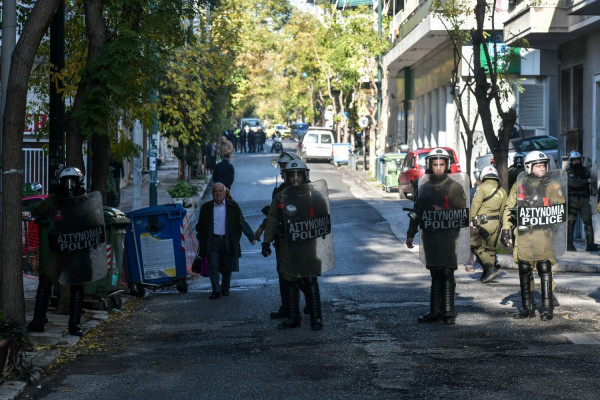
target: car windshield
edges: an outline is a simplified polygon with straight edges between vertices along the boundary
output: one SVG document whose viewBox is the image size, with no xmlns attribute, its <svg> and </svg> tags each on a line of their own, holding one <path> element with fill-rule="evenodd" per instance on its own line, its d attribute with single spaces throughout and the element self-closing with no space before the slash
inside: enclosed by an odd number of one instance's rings
<svg viewBox="0 0 600 400">
<path fill-rule="evenodd" d="M 557 149 L 557 140 L 552 137 L 547 137 L 543 138 L 535 138 L 523 141 L 519 147 L 519 151 L 523 152 L 527 151 L 538 150 L 548 150 Z"/>
<path fill-rule="evenodd" d="M 425 158 L 427 157 L 428 153 L 422 153 L 418 155 L 418 165 L 422 167 L 425 167 Z"/>
<path fill-rule="evenodd" d="M 297 124 L 297 129 L 300 130 L 307 130 L 308 128 L 308 124 L 304 123 L 301 123 Z"/>
<path fill-rule="evenodd" d="M 305 145 L 306 144 L 313 143 L 317 143 L 318 134 L 307 134 L 304 140 Z"/>
</svg>

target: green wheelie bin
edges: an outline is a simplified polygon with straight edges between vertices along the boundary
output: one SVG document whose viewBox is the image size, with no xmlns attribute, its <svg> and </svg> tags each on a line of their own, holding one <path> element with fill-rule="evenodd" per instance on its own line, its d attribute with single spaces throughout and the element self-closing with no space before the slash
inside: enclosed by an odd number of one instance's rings
<svg viewBox="0 0 600 400">
<path fill-rule="evenodd" d="M 130 219 L 126 217 L 124 213 L 116 208 L 108 207 L 104 207 L 104 215 L 107 249 L 107 258 L 108 270 L 106 276 L 100 280 L 88 283 L 84 285 L 84 293 L 86 298 L 86 302 L 94 304 L 95 303 L 101 308 L 108 310 L 114 308 L 120 308 L 122 303 L 120 294 L 122 292 L 121 281 L 122 270 L 124 255 L 126 228 L 130 223 Z"/>
<path fill-rule="evenodd" d="M 387 153 L 382 156 L 382 167 L 383 173 L 381 178 L 382 182 L 382 187 L 385 191 L 389 193 L 393 189 L 398 187 L 398 172 L 401 167 L 403 161 L 406 156 L 406 153 Z"/>
</svg>

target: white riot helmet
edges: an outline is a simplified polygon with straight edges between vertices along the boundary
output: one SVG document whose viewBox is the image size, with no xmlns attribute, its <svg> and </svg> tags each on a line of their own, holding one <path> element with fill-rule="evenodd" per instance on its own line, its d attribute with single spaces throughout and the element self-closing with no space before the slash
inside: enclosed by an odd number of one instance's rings
<svg viewBox="0 0 600 400">
<path fill-rule="evenodd" d="M 549 164 L 549 160 L 548 156 L 544 153 L 540 151 L 532 151 L 527 154 L 524 160 L 524 164 L 525 170 L 528 174 L 531 174 L 533 165 L 542 163 L 545 164 L 547 170 Z"/>
<path fill-rule="evenodd" d="M 450 163 L 451 159 L 450 155 L 448 151 L 442 148 L 433 148 L 428 154 L 425 159 L 427 169 L 430 173 L 433 171 L 432 166 L 432 161 L 435 160 L 441 159 L 445 160 L 446 164 L 446 173 L 450 173 Z"/>
<path fill-rule="evenodd" d="M 58 178 L 60 185 L 70 192 L 75 190 L 80 187 L 83 182 L 83 174 L 79 168 L 73 167 L 65 167 L 58 171 Z"/>
<path fill-rule="evenodd" d="M 483 181 L 487 179 L 492 179 L 500 181 L 499 180 L 497 169 L 491 166 L 487 166 L 489 167 L 486 167 L 482 170 L 480 175 L 481 177 L 480 179 Z"/>
<path fill-rule="evenodd" d="M 517 167 L 523 167 L 524 157 L 525 159 L 525 154 L 520 152 L 518 153 L 516 153 L 513 157 L 513 165 L 515 165 Z"/>
<path fill-rule="evenodd" d="M 571 151 L 569 155 L 569 160 L 572 164 L 572 160 L 574 159 L 578 159 L 582 160 L 582 154 L 580 152 L 576 151 Z"/>
<path fill-rule="evenodd" d="M 309 170 L 306 164 L 302 161 L 298 159 L 295 159 L 287 163 L 283 172 L 284 177 L 287 183 L 288 177 L 293 174 L 304 174 L 304 183 L 307 183 L 309 180 Z"/>
</svg>

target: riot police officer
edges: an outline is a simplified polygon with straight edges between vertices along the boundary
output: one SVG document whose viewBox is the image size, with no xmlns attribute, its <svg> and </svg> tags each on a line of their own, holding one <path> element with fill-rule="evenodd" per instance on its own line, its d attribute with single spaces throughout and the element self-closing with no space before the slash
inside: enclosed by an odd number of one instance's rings
<svg viewBox="0 0 600 400">
<path fill-rule="evenodd" d="M 281 299 L 281 304 L 278 310 L 270 313 L 270 319 L 281 319 L 286 317 L 286 313 L 287 307 L 286 302 L 287 294 L 287 281 L 283 280 L 280 273 L 280 268 L 278 252 L 279 252 L 279 237 L 274 237 L 273 246 L 275 248 L 277 264 L 277 269 L 279 280 L 280 295 Z M 272 201 L 277 195 L 277 194 L 284 190 L 288 185 L 285 179 L 285 167 L 291 160 L 299 160 L 299 157 L 295 153 L 289 152 L 283 152 L 271 161 L 274 167 L 279 166 L 281 176 L 283 181 L 280 185 L 275 187 L 272 193 Z M 267 221 L 266 217 L 257 229 L 255 233 L 255 238 L 259 240 L 265 228 Z M 270 207 L 270 206 L 263 207 L 263 211 L 267 217 Z"/>
<path fill-rule="evenodd" d="M 72 167 L 66 167 L 58 171 L 58 176 L 60 184 L 55 193 L 49 195 L 49 197 L 40 203 L 36 210 L 36 219 L 40 220 L 49 219 L 52 211 L 59 199 L 81 196 L 85 194 L 85 190 L 82 186 L 83 178 L 83 174 L 78 168 Z M 39 283 L 36 296 L 33 320 L 28 324 L 28 332 L 43 332 L 45 323 L 47 322 L 46 313 L 51 292 L 51 284 L 58 281 L 59 270 L 62 266 L 58 265 L 49 255 L 48 262 L 43 267 L 39 277 Z M 70 290 L 69 333 L 75 336 L 81 336 L 83 333 L 80 324 L 84 298 L 83 284 L 72 284 Z"/>
<path fill-rule="evenodd" d="M 463 186 L 449 176 L 451 155 L 441 147 L 430 150 L 425 160 L 426 164 L 426 175 L 421 177 L 415 199 L 414 207 L 417 217 L 411 219 L 407 234 L 406 246 L 413 249 L 413 238 L 421 225 L 421 249 L 423 249 L 422 260 L 430 271 L 431 276 L 430 311 L 418 318 L 418 322 L 430 322 L 443 320 L 444 324 L 451 325 L 455 323 L 455 284 L 454 272 L 457 268 L 458 261 L 457 252 L 457 241 L 460 235 L 459 230 L 454 227 L 454 222 L 460 222 L 460 227 L 466 228 L 466 248 L 464 258 L 468 257 L 468 243 L 469 237 L 466 192 L 467 178 L 464 178 Z M 425 222 L 426 213 L 433 210 L 440 211 L 441 216 L 445 210 L 464 210 L 464 217 L 462 221 L 435 221 L 448 223 L 453 228 L 439 229 L 426 229 Z M 439 213 L 432 212 L 434 216 Z M 451 215 L 456 213 L 447 213 Z"/>
<path fill-rule="evenodd" d="M 519 174 L 524 171 L 523 163 L 525 156 L 523 153 L 519 152 L 513 156 L 513 163 L 508 170 L 508 190 L 510 190 L 516 181 Z"/>
<path fill-rule="evenodd" d="M 488 166 L 481 171 L 481 180 L 483 181 L 478 187 L 472 202 L 470 210 L 471 226 L 475 228 L 471 235 L 471 246 L 472 250 L 483 267 L 483 272 L 480 279 L 481 283 L 487 283 L 492 281 L 499 273 L 499 268 L 496 258 L 496 250 L 499 233 L 501 214 L 504 208 L 507 196 L 505 191 L 501 186 L 497 171 L 494 167 Z"/>
<path fill-rule="evenodd" d="M 273 199 L 269 209 L 262 247 L 262 254 L 266 257 L 271 254 L 270 243 L 278 238 L 280 247 L 277 253 L 280 277 L 283 282 L 284 291 L 285 319 L 278 325 L 278 329 L 294 328 L 300 326 L 301 318 L 299 311 L 299 287 L 304 287 L 307 304 L 313 331 L 323 329 L 320 293 L 317 278 L 324 271 L 333 268 L 333 258 L 331 253 L 331 260 L 327 260 L 318 252 L 321 246 L 317 246 L 317 238 L 308 232 L 295 231 L 295 235 L 306 234 L 301 240 L 296 240 L 292 231 L 312 224 L 294 223 L 316 218 L 326 221 L 330 221 L 327 199 L 323 189 L 317 190 L 317 182 L 309 183 L 309 168 L 300 160 L 292 160 L 287 163 L 283 172 L 287 188 L 277 193 Z M 327 230 L 319 232 L 319 236 L 329 235 L 333 252 L 330 225 Z"/>
<path fill-rule="evenodd" d="M 512 230 L 515 225 L 513 257 L 518 264 L 522 306 L 513 317 L 517 319 L 535 317 L 535 310 L 531 281 L 533 276 L 532 267 L 536 267 L 540 278 L 542 305 L 540 316 L 543 321 L 551 320 L 553 316 L 553 280 L 551 267 L 566 248 L 566 206 L 564 192 L 566 185 L 566 176 L 563 170 L 547 171 L 549 159 L 544 152 L 534 151 L 527 154 L 524 161 L 525 173 L 521 174 L 512 188 L 507 201 L 503 216 L 503 224 L 500 242 L 507 247 L 511 247 L 513 238 Z M 517 215 L 511 214 L 516 207 Z"/>
<path fill-rule="evenodd" d="M 576 251 L 573 241 L 573 237 L 574 229 L 578 213 L 583 221 L 586 240 L 586 251 L 596 251 L 600 249 L 594 242 L 594 235 L 591 209 L 589 200 L 591 193 L 590 187 L 591 179 L 591 175 L 588 168 L 583 166 L 581 153 L 575 151 L 571 151 L 569 158 L 570 167 L 566 170 L 568 179 L 568 202 L 569 208 L 567 240 L 567 251 Z"/>
</svg>

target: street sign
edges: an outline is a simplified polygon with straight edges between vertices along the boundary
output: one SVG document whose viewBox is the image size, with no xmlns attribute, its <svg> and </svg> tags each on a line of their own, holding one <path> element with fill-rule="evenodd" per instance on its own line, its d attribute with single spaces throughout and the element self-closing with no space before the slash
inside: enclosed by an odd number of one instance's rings
<svg viewBox="0 0 600 400">
<path fill-rule="evenodd" d="M 359 119 L 358 123 L 361 128 L 367 128 L 369 125 L 369 118 L 368 116 L 364 116 Z"/>
</svg>

